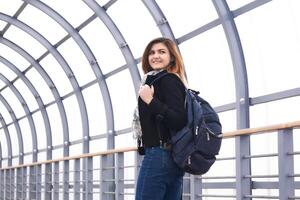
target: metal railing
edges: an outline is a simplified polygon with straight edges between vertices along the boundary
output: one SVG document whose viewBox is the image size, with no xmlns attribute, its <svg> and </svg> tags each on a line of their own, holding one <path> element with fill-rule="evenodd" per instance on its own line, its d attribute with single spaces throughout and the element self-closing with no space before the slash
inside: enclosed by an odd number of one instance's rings
<svg viewBox="0 0 300 200">
<path fill-rule="evenodd" d="M 63 157 L 63 158 L 8 167 L 4 167 L 0 169 L 0 200 L 19 199 L 56 199 L 84 199 L 88 200 L 93 199 L 134 199 L 134 194 L 135 182 L 141 157 L 137 153 L 135 147 L 129 147 L 75 156 Z M 300 177 L 300 171 L 295 172 L 295 166 L 294 157 L 300 155 L 300 151 L 293 151 L 294 139 L 293 134 L 294 130 L 300 127 L 300 121 L 256 128 L 252 128 L 223 133 L 223 139 L 240 137 L 271 132 L 277 133 L 277 142 L 278 152 L 269 154 L 251 155 L 245 156 L 243 159 L 277 158 L 277 164 L 278 174 L 240 174 L 243 178 L 251 180 L 251 190 L 253 194 L 244 195 L 244 199 L 300 199 L 300 196 L 296 196 L 296 191 L 300 189 L 300 181 L 295 181 L 296 177 Z M 197 176 L 186 174 L 184 178 L 184 199 L 236 199 L 236 180 L 237 174 L 233 175 L 226 175 L 227 165 L 222 176 L 212 176 L 209 174 L 214 174 L 214 167 L 208 174 L 201 176 Z M 255 191 L 260 189 L 265 190 L 271 189 L 276 191 L 276 195 L 270 194 L 260 194 Z M 235 157 L 223 157 L 219 156 L 216 163 L 224 161 L 235 161 Z"/>
</svg>

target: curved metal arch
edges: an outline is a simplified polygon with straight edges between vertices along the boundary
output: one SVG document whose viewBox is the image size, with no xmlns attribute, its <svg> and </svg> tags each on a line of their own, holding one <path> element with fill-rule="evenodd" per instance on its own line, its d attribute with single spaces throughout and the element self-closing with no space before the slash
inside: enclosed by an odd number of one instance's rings
<svg viewBox="0 0 300 200">
<path fill-rule="evenodd" d="M 19 148 L 19 164 L 23 164 L 24 158 L 24 150 L 23 139 L 19 123 L 15 114 L 13 110 L 9 104 L 6 100 L 1 94 L 0 96 L 0 100 L 3 104 L 9 113 L 13 121 L 16 131 L 18 140 Z"/>
<path fill-rule="evenodd" d="M 135 60 L 129 47 L 121 33 L 113 22 L 112 20 L 106 12 L 105 9 L 100 6 L 96 1 L 92 0 L 83 0 L 90 9 L 92 9 L 97 16 L 105 25 L 111 33 L 113 37 L 118 45 L 125 59 L 135 88 L 136 94 L 137 96 L 137 92 L 139 88 L 140 78 L 137 66 Z M 112 133 L 108 133 L 108 147 L 106 148 L 110 149 L 114 148 L 114 138 L 113 140 L 114 135 L 113 134 L 114 130 L 110 130 L 112 131 Z"/>
<path fill-rule="evenodd" d="M 233 15 L 228 6 L 225 0 L 213 0 L 213 3 L 220 19 L 224 30 L 229 47 L 234 70 L 235 85 L 236 93 L 236 101 L 237 123 L 237 129 L 245 128 L 249 128 L 249 95 L 247 75 L 246 65 L 245 63 L 243 51 L 237 28 L 235 24 Z M 250 155 L 250 136 L 241 136 L 236 138 L 236 165 L 237 163 L 236 172 L 236 188 L 237 192 L 236 197 L 238 200 L 243 199 L 246 194 L 248 195 L 251 194 L 251 183 L 250 179 L 245 179 L 243 175 L 249 174 L 251 170 L 251 159 L 243 159 L 245 155 Z"/>
<path fill-rule="evenodd" d="M 156 4 L 155 0 L 142 0 L 144 4 L 152 16 L 158 27 L 163 36 L 171 39 L 177 43 L 177 41 L 167 20 L 157 3 Z"/>
<path fill-rule="evenodd" d="M 2 80 L 5 84 L 9 86 L 9 87 L 15 95 L 19 101 L 22 106 L 24 110 L 31 129 L 32 137 L 33 155 L 33 160 L 31 161 L 36 162 L 37 160 L 37 153 L 38 151 L 36 131 L 35 124 L 29 109 L 23 97 L 17 89 L 4 75 L 0 73 L 0 80 Z M 0 95 L 2 96 L 1 93 Z"/>
<path fill-rule="evenodd" d="M 16 44 L 9 40 L 3 37 L 0 37 L 0 42 L 10 48 L 16 52 L 20 55 L 30 63 L 32 67 L 34 67 L 37 71 L 42 77 L 43 78 L 50 89 L 55 100 L 60 114 L 60 118 L 62 123 L 63 133 L 63 145 L 64 143 L 63 153 L 64 157 L 69 155 L 69 136 L 68 134 L 69 130 L 68 125 L 67 118 L 64 106 L 62 102 L 61 96 L 58 91 L 54 83 L 51 78 L 48 74 L 38 62 L 27 52 L 22 48 Z"/>
<path fill-rule="evenodd" d="M 2 153 L 1 140 L 0 143 L 0 168 L 2 168 Z M 1 172 L 0 171 L 0 173 L 1 173 Z M 1 176 L 1 178 L 2 178 L 2 177 Z"/>
<path fill-rule="evenodd" d="M 97 62 L 96 58 L 88 45 L 75 28 L 64 18 L 58 13 L 50 7 L 42 2 L 40 1 L 26 0 L 22 0 L 40 10 L 46 14 L 58 23 L 64 30 L 68 32 L 73 39 L 78 45 L 84 54 L 86 58 L 89 62 L 94 73 L 97 79 L 98 84 L 101 92 L 104 104 L 105 113 L 106 115 L 108 133 L 109 131 L 110 130 L 114 130 L 114 121 L 112 104 L 109 91 L 104 77 L 100 67 L 98 63 Z"/>
<path fill-rule="evenodd" d="M 7 152 L 8 156 L 7 154 L 8 160 L 8 166 L 11 166 L 12 164 L 12 147 L 10 135 L 5 121 L 2 115 L 1 114 L 0 112 L 0 122 L 2 125 L 5 135 L 7 143 Z"/>
<path fill-rule="evenodd" d="M 48 114 L 45 108 L 45 105 L 42 100 L 39 94 L 36 89 L 24 74 L 14 65 L 9 61 L 3 57 L 1 55 L 0 57 L 0 61 L 15 73 L 17 74 L 17 76 L 21 78 L 21 79 L 26 85 L 29 89 L 32 94 L 35 98 L 36 100 L 42 115 L 45 127 L 46 135 L 46 140 L 47 148 L 46 153 L 47 159 L 51 159 L 52 157 L 52 135 L 50 123 L 49 119 Z"/>
<path fill-rule="evenodd" d="M 0 20 L 4 21 L 13 25 L 19 28 L 33 37 L 49 51 L 61 66 L 67 76 L 68 77 L 75 94 L 79 107 L 81 116 L 82 126 L 83 135 L 85 135 L 84 140 L 89 140 L 88 136 L 89 134 L 89 130 L 88 117 L 86 108 L 83 96 L 79 85 L 76 78 L 73 73 L 69 65 L 55 47 L 45 38 L 39 33 L 26 24 L 17 19 L 12 18 L 12 17 L 2 13 L 0 13 Z M 83 153 L 88 153 L 89 148 L 88 143 L 84 142 L 83 143 Z"/>
</svg>

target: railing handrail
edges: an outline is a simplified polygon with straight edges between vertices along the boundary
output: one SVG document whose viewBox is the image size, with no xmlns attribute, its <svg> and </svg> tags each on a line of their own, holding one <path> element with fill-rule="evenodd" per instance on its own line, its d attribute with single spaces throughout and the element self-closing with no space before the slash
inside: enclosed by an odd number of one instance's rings
<svg viewBox="0 0 300 200">
<path fill-rule="evenodd" d="M 0 168 L 0 170 L 4 170 L 18 168 L 29 167 L 39 165 L 47 164 L 64 161 L 70 160 L 74 160 L 78 159 L 91 157 L 119 153 L 124 152 L 135 151 L 138 149 L 135 147 L 126 147 L 122 148 L 107 150 L 99 152 L 90 153 L 72 156 L 65 157 L 56 159 L 48 160 L 37 162 L 7 167 Z M 261 133 L 272 132 L 283 129 L 294 128 L 300 128 L 300 121 L 292 121 L 294 122 L 290 122 L 272 125 L 254 128 L 241 129 L 239 130 L 226 132 L 222 134 L 223 138 L 230 138 L 243 135 L 248 135 L 257 134 Z"/>
</svg>

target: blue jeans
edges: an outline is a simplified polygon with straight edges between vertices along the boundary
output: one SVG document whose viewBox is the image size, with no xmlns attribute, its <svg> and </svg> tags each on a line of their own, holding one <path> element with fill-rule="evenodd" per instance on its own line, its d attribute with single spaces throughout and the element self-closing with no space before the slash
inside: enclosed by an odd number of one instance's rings
<svg viewBox="0 0 300 200">
<path fill-rule="evenodd" d="M 183 177 L 184 173 L 181 169 L 177 167 L 172 158 L 171 152 L 163 149 L 159 147 L 153 147 L 149 148 L 146 148 L 144 158 L 140 170 L 137 182 L 136 195 L 135 200 L 180 200 L 182 195 L 182 191 Z"/>
</svg>

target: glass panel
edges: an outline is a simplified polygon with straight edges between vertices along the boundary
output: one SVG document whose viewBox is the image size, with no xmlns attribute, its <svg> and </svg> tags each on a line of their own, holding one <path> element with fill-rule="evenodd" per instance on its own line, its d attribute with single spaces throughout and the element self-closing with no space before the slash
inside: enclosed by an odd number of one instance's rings
<svg viewBox="0 0 300 200">
<path fill-rule="evenodd" d="M 130 48 L 135 58 L 141 57 L 145 47 L 150 40 L 157 37 L 161 36 L 160 32 L 151 15 L 147 9 L 141 1 L 118 1 L 110 7 L 107 11 L 122 34 Z M 132 9 L 127 8 L 135 8 L 133 13 Z"/>
<path fill-rule="evenodd" d="M 0 6 L 1 4 L 0 11 L 1 12 L 7 14 L 11 16 L 13 16 L 18 9 L 22 4 L 22 1 L 18 0 L 14 0 L 14 2 L 13 3 L 9 2 L 9 4 L 7 0 L 0 0 Z"/>
<path fill-rule="evenodd" d="M 255 1 L 253 0 L 227 0 L 228 5 L 232 11 L 233 10 L 234 10 L 243 6 L 249 3 Z"/>
<path fill-rule="evenodd" d="M 29 125 L 28 119 L 26 118 L 22 118 L 24 119 L 19 120 L 20 130 L 21 128 L 22 135 L 24 142 L 24 150 L 25 154 L 27 152 L 32 152 L 33 148 L 32 143 L 33 145 L 32 141 L 33 142 L 31 129 Z"/>
<path fill-rule="evenodd" d="M 72 145 L 70 147 L 70 155 L 74 156 L 79 155 L 81 155 L 83 151 L 82 152 L 83 147 L 82 143 L 78 144 Z"/>
<path fill-rule="evenodd" d="M 285 99 L 278 101 L 271 102 L 257 105 L 250 107 L 251 109 L 251 115 L 250 117 L 251 127 L 256 127 L 270 125 L 288 122 L 295 121 L 299 120 L 299 114 L 300 110 L 299 103 L 300 97 L 295 97 L 293 98 Z"/>
<path fill-rule="evenodd" d="M 88 18 L 93 14 L 91 10 L 87 7 L 83 1 L 70 1 L 52 0 L 41 0 L 45 3 L 52 8 L 61 15 L 71 24 L 75 27 L 79 26 L 82 22 Z M 80 11 L 80 15 L 79 13 Z"/>
<path fill-rule="evenodd" d="M 16 130 L 14 124 L 10 125 L 8 127 L 9 134 L 11 138 L 12 149 L 13 155 L 19 155 L 19 142 Z M 8 124 L 7 121 L 6 123 Z"/>
<path fill-rule="evenodd" d="M 93 72 L 91 66 L 89 62 L 78 45 L 77 45 L 75 41 L 71 40 L 69 40 L 65 42 L 60 46 L 58 48 L 59 51 L 70 66 L 77 80 L 81 86 L 95 79 L 96 79 L 96 77 Z"/>
<path fill-rule="evenodd" d="M 70 137 L 70 141 L 78 140 L 83 138 L 83 134 L 82 132 L 83 130 L 82 125 L 81 121 L 82 122 L 79 105 L 75 96 L 76 95 L 72 95 L 72 96 L 65 99 L 63 101 L 65 108 L 68 120 Z"/>
<path fill-rule="evenodd" d="M 38 105 L 36 100 L 32 93 L 22 80 L 18 79 L 14 84 L 14 85 L 23 97 L 30 110 L 31 111 L 32 111 L 38 108 Z"/>
<path fill-rule="evenodd" d="M 97 19 L 94 20 L 83 29 L 80 32 L 80 33 L 87 43 L 93 52 L 103 73 L 106 73 L 111 71 L 125 64 L 124 58 L 117 44 L 109 31 L 101 21 L 98 17 Z"/>
<path fill-rule="evenodd" d="M 61 65 L 60 66 L 56 59 L 55 58 L 51 56 L 47 56 L 47 57 L 40 62 L 40 63 L 44 69 L 49 75 L 57 88 L 61 96 L 67 94 L 73 90 L 70 82 Z"/>
<path fill-rule="evenodd" d="M 2 95 L 0 92 L 0 108 L 2 117 L 4 118 L 7 124 L 11 123 L 12 121 L 12 119 L 10 115 L 8 110 L 7 109 L 4 105 L 2 101 Z"/>
<path fill-rule="evenodd" d="M 13 92 L 12 93 L 11 89 L 7 88 L 5 90 L 1 91 L 1 94 L 6 100 L 10 105 L 13 111 L 14 111 L 17 118 L 23 117 L 25 114 L 25 112 L 20 102 Z"/>
<path fill-rule="evenodd" d="M 113 76 L 112 76 L 107 79 L 108 86 L 111 96 L 113 107 L 115 123 L 115 129 L 118 130 L 125 128 L 131 127 L 133 112 L 137 104 L 136 97 L 134 89 L 129 72 L 127 69 L 125 72 L 125 70 Z"/>
<path fill-rule="evenodd" d="M 41 112 L 37 112 L 32 115 L 36 128 L 37 133 L 38 149 L 42 149 L 47 148 L 47 139 L 45 127 L 45 123 L 42 117 L 42 116 Z"/>
<path fill-rule="evenodd" d="M 0 43 L 0 55 L 13 64 L 20 70 L 23 71 L 29 66 L 29 62 L 26 60 L 20 55 L 16 52 L 14 51 L 10 48 L 5 45 L 4 45 Z"/>
<path fill-rule="evenodd" d="M 259 96 L 265 94 L 271 93 L 293 88 L 299 87 L 300 83 L 299 75 L 300 71 L 299 67 L 300 63 L 299 53 L 300 49 L 299 34 L 300 22 L 295 19 L 299 19 L 300 15 L 297 8 L 300 7 L 300 1 L 273 1 L 243 15 L 238 17 L 236 20 L 243 45 L 249 78 L 249 88 L 250 96 Z"/>
<path fill-rule="evenodd" d="M 169 2 L 171 1 L 158 0 L 157 2 L 169 23 L 176 38 L 186 34 L 218 18 L 218 17 L 212 2 L 210 1 L 188 1 L 180 0 Z"/>
<path fill-rule="evenodd" d="M 99 86 L 98 84 L 94 84 L 94 85 L 87 88 L 83 90 L 83 93 L 86 104 L 88 115 L 89 121 L 90 135 L 98 135 L 106 132 L 107 131 L 107 127 L 105 110 L 103 101 Z"/>
<path fill-rule="evenodd" d="M 105 138 L 106 139 L 102 139 L 94 140 L 90 141 L 90 152 L 98 152 L 102 151 L 107 150 L 107 139 Z"/>
<path fill-rule="evenodd" d="M 18 19 L 22 21 L 37 31 L 45 37 L 50 43 L 54 44 L 56 43 L 67 34 L 64 30 L 64 29 L 51 18 L 47 15 L 38 9 L 30 5 L 28 5 L 21 14 L 18 18 Z M 56 32 L 55 33 L 55 34 L 52 33 Z"/>
<path fill-rule="evenodd" d="M 219 26 L 213 29 L 187 41 L 181 44 L 180 48 L 186 68 L 189 85 L 190 88 L 200 91 L 200 95 L 205 99 L 210 102 L 212 106 L 216 106 L 234 102 L 235 100 L 235 89 L 232 64 L 230 54 L 223 30 L 221 26 Z"/>
<path fill-rule="evenodd" d="M 44 103 L 45 104 L 49 103 L 50 102 L 54 101 L 54 96 L 53 96 L 51 91 L 46 82 L 43 78 L 38 72 L 35 68 L 31 68 L 26 74 L 26 76 L 34 86 L 38 92 L 40 96 Z"/>
<path fill-rule="evenodd" d="M 4 75 L 7 79 L 12 80 L 18 76 L 14 73 L 14 72 L 10 70 L 11 69 L 7 67 L 9 66 L 4 65 L 1 61 L 0 63 L 0 70 L 1 68 L 0 74 Z M 0 88 L 2 88 L 6 85 L 0 78 L 1 85 L 2 87 Z"/>
<path fill-rule="evenodd" d="M 52 144 L 53 146 L 61 144 L 63 144 L 64 140 L 63 138 L 63 134 L 62 123 L 58 108 L 56 105 L 56 104 L 49 106 L 46 108 L 49 118 L 51 127 L 52 135 Z"/>
<path fill-rule="evenodd" d="M 4 158 L 8 157 L 7 144 L 7 142 L 5 134 L 3 129 L 0 129 L 0 138 L 2 153 L 2 158 Z M 2 165 L 5 166 L 7 165 Z M 2 127 L 2 124 L 1 125 Z"/>
<path fill-rule="evenodd" d="M 135 139 L 133 139 L 133 133 L 131 132 L 127 134 L 117 135 L 119 136 L 115 137 L 115 144 L 116 148 L 131 147 L 136 146 L 136 144 L 137 144 Z"/>
<path fill-rule="evenodd" d="M 46 48 L 41 45 L 38 41 L 26 33 L 22 30 L 13 26 L 11 26 L 8 30 L 5 35 L 6 37 L 7 38 L 20 46 L 32 56 L 35 58 L 39 58 L 42 54 L 42 53 L 46 52 Z"/>
</svg>

